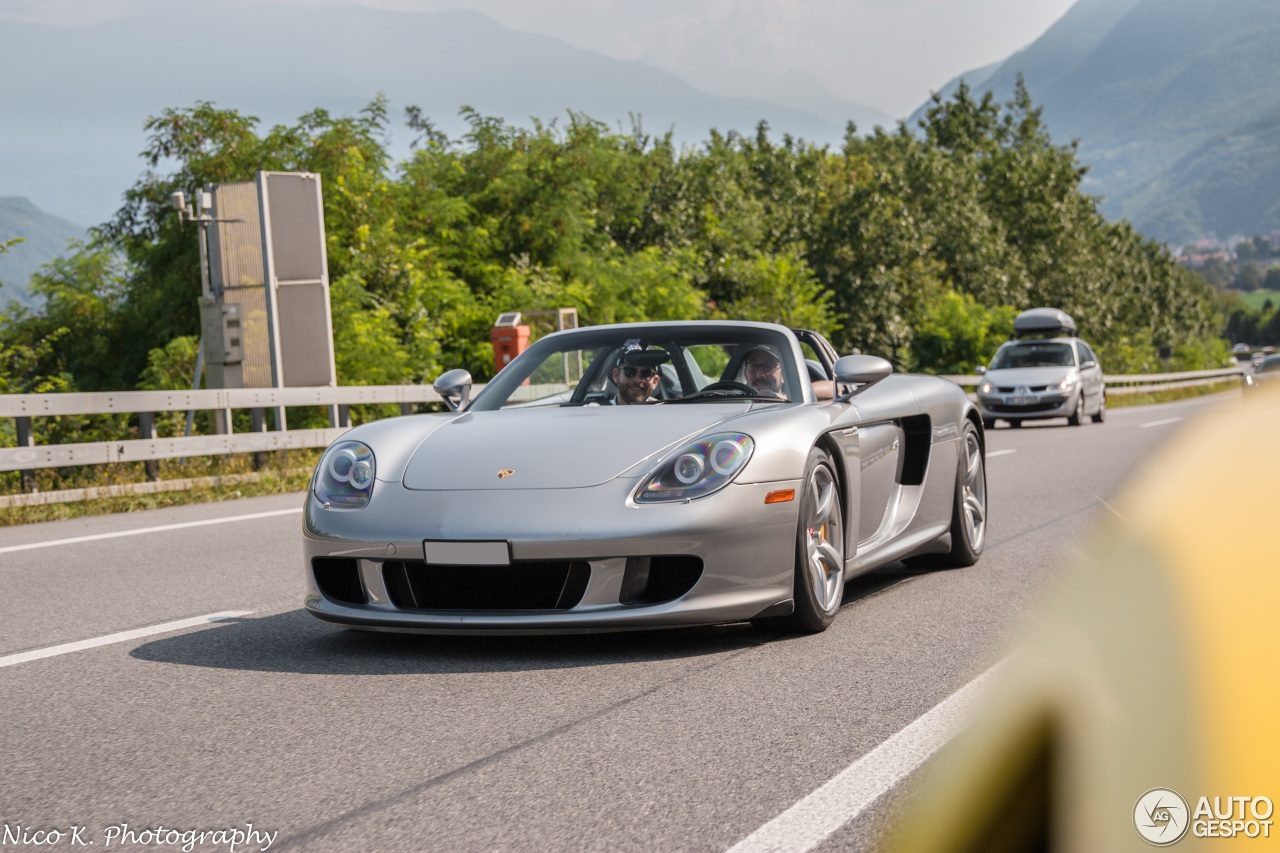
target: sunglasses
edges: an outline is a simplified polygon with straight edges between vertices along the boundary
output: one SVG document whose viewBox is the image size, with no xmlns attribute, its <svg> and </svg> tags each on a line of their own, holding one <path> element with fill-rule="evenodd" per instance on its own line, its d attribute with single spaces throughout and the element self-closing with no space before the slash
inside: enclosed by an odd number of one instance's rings
<svg viewBox="0 0 1280 853">
<path fill-rule="evenodd" d="M 635 378 L 638 376 L 644 379 L 650 379 L 657 376 L 657 372 L 651 368 L 641 367 L 622 367 L 622 372 L 626 378 Z"/>
<path fill-rule="evenodd" d="M 780 362 L 776 360 L 753 360 L 746 363 L 746 367 L 753 370 L 765 372 L 770 372 L 777 369 L 780 365 Z"/>
</svg>

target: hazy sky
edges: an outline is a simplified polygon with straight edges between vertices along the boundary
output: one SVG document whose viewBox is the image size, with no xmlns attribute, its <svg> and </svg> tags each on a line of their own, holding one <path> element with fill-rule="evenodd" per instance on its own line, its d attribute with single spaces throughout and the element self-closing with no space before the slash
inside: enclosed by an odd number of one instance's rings
<svg viewBox="0 0 1280 853">
<path fill-rule="evenodd" d="M 881 110 L 902 119 L 954 76 L 1004 58 L 1032 42 L 1065 13 L 1076 0 L 272 0 L 301 5 L 332 5 L 342 2 L 403 11 L 463 8 L 485 13 L 509 28 L 556 36 L 572 44 L 623 59 L 640 60 L 667 70 L 716 95 L 748 95 L 754 76 L 806 71 L 815 76 L 834 94 Z M 86 23 L 132 12 L 147 0 L 0 0 L 0 17 L 69 24 Z"/>
</svg>

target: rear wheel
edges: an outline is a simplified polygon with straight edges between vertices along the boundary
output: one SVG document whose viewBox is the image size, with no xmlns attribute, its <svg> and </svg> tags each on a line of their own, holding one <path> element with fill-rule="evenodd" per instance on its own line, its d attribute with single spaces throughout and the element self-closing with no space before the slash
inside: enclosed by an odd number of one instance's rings
<svg viewBox="0 0 1280 853">
<path fill-rule="evenodd" d="M 947 565 L 958 567 L 970 566 L 976 563 L 984 547 L 987 516 L 985 465 L 982 447 L 977 430 L 971 421 L 966 421 L 961 443 L 951 525 L 951 549 L 944 561 Z"/>
<path fill-rule="evenodd" d="M 842 602 L 844 587 L 844 527 L 839 486 L 830 456 L 823 450 L 815 448 L 810 451 L 801 499 L 796 544 L 796 563 L 794 577 L 794 612 L 788 616 L 755 620 L 758 627 L 808 633 L 822 632 L 831 624 Z"/>
<path fill-rule="evenodd" d="M 1008 421 L 1010 428 L 1021 428 L 1023 422 L 1019 419 L 1012 419 Z"/>
</svg>

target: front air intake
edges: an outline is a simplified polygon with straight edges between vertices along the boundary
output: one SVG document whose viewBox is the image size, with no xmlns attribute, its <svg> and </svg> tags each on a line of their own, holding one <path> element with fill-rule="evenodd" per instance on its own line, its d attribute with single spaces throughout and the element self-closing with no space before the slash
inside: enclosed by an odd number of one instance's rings
<svg viewBox="0 0 1280 853">
<path fill-rule="evenodd" d="M 383 564 L 383 576 L 391 602 L 398 608 L 410 610 L 485 611 L 561 611 L 575 606 L 581 601 L 591 574 L 590 565 L 584 561 L 519 561 L 506 566 L 474 565 L 431 565 L 414 561 L 389 561 Z"/>
<path fill-rule="evenodd" d="M 653 604 L 672 601 L 688 593 L 701 577 L 703 569 L 702 559 L 692 556 L 656 556 L 652 557 L 632 557 L 627 559 L 623 582 L 619 598 L 621 604 Z"/>
<path fill-rule="evenodd" d="M 317 585 L 326 598 L 341 603 L 362 605 L 367 603 L 367 596 L 360 579 L 358 561 L 352 558 L 318 557 L 312 559 L 312 569 Z"/>
</svg>

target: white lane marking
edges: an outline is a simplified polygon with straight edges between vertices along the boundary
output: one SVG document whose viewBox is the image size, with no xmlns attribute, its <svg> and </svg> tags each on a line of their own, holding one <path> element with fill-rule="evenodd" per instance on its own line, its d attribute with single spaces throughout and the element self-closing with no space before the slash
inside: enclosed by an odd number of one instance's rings
<svg viewBox="0 0 1280 853">
<path fill-rule="evenodd" d="M 1146 428 L 1160 426 L 1178 422 L 1182 420 L 1182 417 L 1176 417 L 1145 423 L 1140 425 L 1140 428 Z"/>
<path fill-rule="evenodd" d="M 815 848 L 834 832 L 854 818 L 927 760 L 962 728 L 986 688 L 1003 664 L 997 664 L 858 760 L 810 794 L 730 848 L 728 853 L 804 853 Z"/>
<path fill-rule="evenodd" d="M 184 529 L 188 528 L 301 513 L 302 507 L 290 509 L 203 520 L 144 528 L 89 535 L 10 546 L 0 547 L 0 554 L 92 541 Z"/>
<path fill-rule="evenodd" d="M 120 632 L 96 638 L 59 645 L 0 657 L 0 668 L 60 655 L 159 634 L 171 632 L 247 615 L 253 611 L 225 611 L 204 616 L 175 621 L 138 629 Z"/>
<path fill-rule="evenodd" d="M 1012 454 L 1017 452 L 1016 449 L 1005 449 L 1003 450 L 991 451 L 986 454 L 987 458 L 992 458 L 1000 456 Z"/>
</svg>

